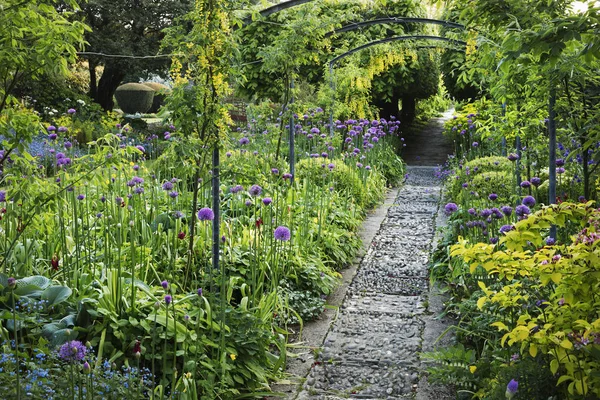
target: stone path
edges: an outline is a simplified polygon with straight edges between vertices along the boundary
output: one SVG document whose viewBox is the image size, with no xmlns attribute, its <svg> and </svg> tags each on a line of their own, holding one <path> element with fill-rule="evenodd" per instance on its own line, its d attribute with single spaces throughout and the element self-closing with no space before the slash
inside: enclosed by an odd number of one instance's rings
<svg viewBox="0 0 600 400">
<path fill-rule="evenodd" d="M 429 316 L 426 312 L 429 291 L 427 264 L 435 231 L 435 217 L 439 204 L 441 187 L 439 181 L 434 178 L 433 167 L 408 167 L 409 179 L 399 192 L 371 246 L 361 263 L 347 293 L 338 315 L 318 353 L 301 391 L 296 398 L 327 400 L 346 398 L 371 399 L 403 399 L 416 397 L 419 382 L 419 353 L 422 349 L 426 322 Z"/>
<path fill-rule="evenodd" d="M 439 117 L 433 118 L 426 123 L 422 128 L 416 129 L 417 128 L 410 129 L 410 133 L 406 135 L 405 140 L 406 147 L 402 150 L 402 158 L 408 165 L 431 166 L 442 165 L 446 162 L 448 155 L 454 153 L 454 146 L 452 141 L 446 137 L 442 135 L 443 125 L 452 115 L 455 109 L 450 109 L 444 113 Z"/>
</svg>

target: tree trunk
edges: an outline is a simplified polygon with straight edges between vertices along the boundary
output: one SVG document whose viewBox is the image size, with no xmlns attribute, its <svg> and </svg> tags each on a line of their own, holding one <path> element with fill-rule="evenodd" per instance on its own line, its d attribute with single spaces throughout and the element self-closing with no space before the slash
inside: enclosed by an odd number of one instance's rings
<svg viewBox="0 0 600 400">
<path fill-rule="evenodd" d="M 88 65 L 90 76 L 89 95 L 92 99 L 96 99 L 97 93 L 97 86 L 96 65 L 97 67 L 96 62 L 91 60 L 88 60 Z"/>
<path fill-rule="evenodd" d="M 109 111 L 113 110 L 114 104 L 113 97 L 116 90 L 126 75 L 121 69 L 115 66 L 109 64 L 105 66 L 104 71 L 99 81 L 95 100 L 104 110 Z"/>
<path fill-rule="evenodd" d="M 389 120 L 391 116 L 399 117 L 399 109 L 398 105 L 399 101 L 399 98 L 395 97 L 388 102 L 378 101 L 373 102 L 379 108 L 380 112 L 380 117 L 385 118 Z"/>
<path fill-rule="evenodd" d="M 402 108 L 400 117 L 400 121 L 406 126 L 413 122 L 416 116 L 416 99 L 413 97 L 402 97 Z"/>
</svg>

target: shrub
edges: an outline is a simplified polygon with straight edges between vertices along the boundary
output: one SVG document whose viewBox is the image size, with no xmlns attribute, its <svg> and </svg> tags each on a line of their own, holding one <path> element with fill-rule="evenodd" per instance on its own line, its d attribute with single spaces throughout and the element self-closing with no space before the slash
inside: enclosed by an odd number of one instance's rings
<svg viewBox="0 0 600 400">
<path fill-rule="evenodd" d="M 155 91 L 153 100 L 151 108 L 147 111 L 150 113 L 156 113 L 164 104 L 166 97 L 170 92 L 170 88 L 165 85 L 159 83 L 153 82 L 146 82 L 142 84 L 149 87 Z"/>
<path fill-rule="evenodd" d="M 155 91 L 151 88 L 145 85 L 137 83 L 127 83 L 116 88 L 115 96 L 119 105 L 123 112 L 130 114 L 141 113 L 145 113 L 150 109 L 153 104 L 153 100 Z"/>
</svg>

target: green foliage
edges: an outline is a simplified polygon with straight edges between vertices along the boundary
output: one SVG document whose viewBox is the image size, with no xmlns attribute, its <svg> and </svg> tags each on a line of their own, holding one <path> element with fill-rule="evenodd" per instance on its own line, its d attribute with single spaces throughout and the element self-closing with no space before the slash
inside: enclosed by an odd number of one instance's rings
<svg viewBox="0 0 600 400">
<path fill-rule="evenodd" d="M 159 83 L 153 82 L 144 82 L 143 84 L 153 89 L 155 92 L 152 105 L 148 112 L 153 113 L 158 112 L 160 108 L 164 105 L 166 98 L 170 91 L 169 87 L 165 85 Z"/>
<path fill-rule="evenodd" d="M 154 89 L 146 85 L 137 83 L 128 83 L 118 87 L 114 93 L 119 105 L 124 112 L 130 114 L 141 113 L 145 113 L 152 107 L 155 92 Z"/>
<path fill-rule="evenodd" d="M 470 275 L 483 266 L 484 272 L 497 281 L 499 285 L 488 285 L 479 279 L 478 284 L 482 291 L 477 301 L 478 308 L 483 312 L 496 312 L 499 318 L 492 325 L 503 335 L 499 345 L 520 353 L 523 358 L 543 357 L 551 374 L 560 374 L 557 384 L 572 396 L 600 395 L 600 380 L 595 372 L 599 365 L 597 336 L 600 326 L 593 293 L 597 292 L 599 283 L 594 277 L 597 254 L 597 231 L 600 219 L 598 211 L 589 204 L 562 203 L 542 210 L 515 225 L 515 230 L 506 233 L 497 246 L 480 243 L 472 244 L 462 241 L 452 247 L 452 256 L 462 259 L 469 267 Z M 562 227 L 570 226 L 576 229 L 576 234 L 552 246 L 544 246 L 543 242 L 547 231 L 552 224 Z"/>
</svg>

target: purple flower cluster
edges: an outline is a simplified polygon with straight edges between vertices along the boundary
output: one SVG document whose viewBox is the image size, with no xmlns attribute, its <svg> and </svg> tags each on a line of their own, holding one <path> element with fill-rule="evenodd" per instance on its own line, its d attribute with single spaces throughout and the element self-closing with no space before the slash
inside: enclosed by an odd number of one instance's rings
<svg viewBox="0 0 600 400">
<path fill-rule="evenodd" d="M 84 359 L 87 352 L 86 348 L 82 342 L 76 340 L 72 340 L 62 345 L 59 350 L 59 358 L 69 363 L 74 363 L 80 361 Z"/>
</svg>

